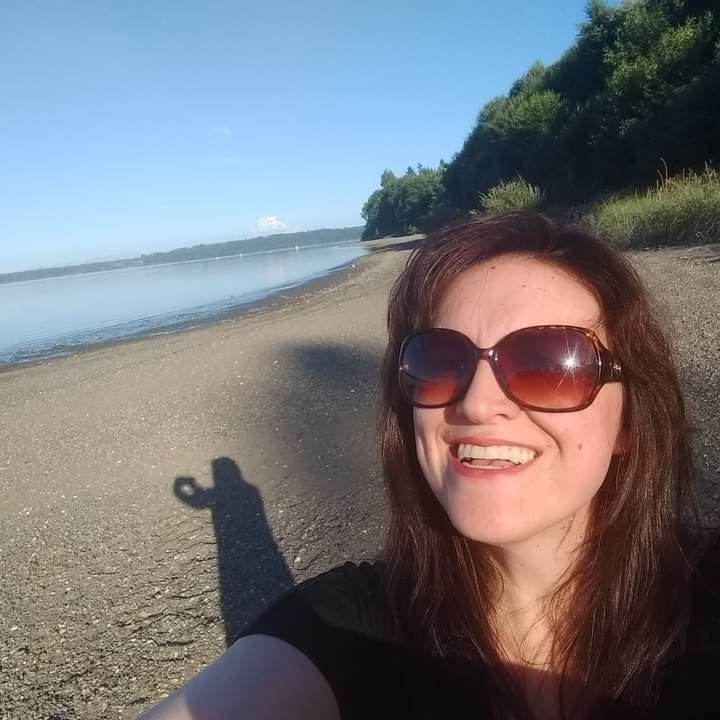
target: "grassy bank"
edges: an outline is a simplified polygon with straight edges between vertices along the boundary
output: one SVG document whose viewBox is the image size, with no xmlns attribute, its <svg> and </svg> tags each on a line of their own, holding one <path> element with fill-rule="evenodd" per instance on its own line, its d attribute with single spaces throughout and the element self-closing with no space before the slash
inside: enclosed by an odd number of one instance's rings
<svg viewBox="0 0 720 720">
<path fill-rule="evenodd" d="M 609 199 L 594 207 L 588 219 L 593 228 L 621 247 L 638 248 L 674 245 L 696 245 L 713 242 L 720 242 L 720 173 L 708 165 L 702 174 L 687 172 L 678 177 L 663 177 L 654 188 L 641 193 L 634 193 Z"/>
<path fill-rule="evenodd" d="M 519 177 L 510 181 L 500 183 L 478 199 L 481 210 L 470 213 L 475 216 L 509 210 L 536 208 L 562 221 L 570 221 L 589 226 L 591 230 L 623 249 L 693 245 L 720 242 L 720 172 L 708 164 L 702 173 L 687 171 L 680 175 L 671 177 L 666 174 L 651 188 L 641 191 L 630 191 L 581 206 L 546 205 L 541 189 L 531 185 Z"/>
<path fill-rule="evenodd" d="M 611 198 L 597 205 L 591 210 L 587 219 L 593 229 L 623 248 L 639 248 L 710 243 L 720 241 L 720 173 L 708 165 L 703 173 L 685 172 L 682 176 L 662 178 L 655 187 L 648 190 Z"/>
</svg>

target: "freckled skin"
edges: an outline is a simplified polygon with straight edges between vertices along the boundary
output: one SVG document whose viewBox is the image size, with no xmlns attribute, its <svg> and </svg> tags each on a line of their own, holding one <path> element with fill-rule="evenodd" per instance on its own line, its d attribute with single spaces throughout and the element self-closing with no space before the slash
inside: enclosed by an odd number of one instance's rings
<svg viewBox="0 0 720 720">
<path fill-rule="evenodd" d="M 614 452 L 618 452 L 624 392 L 620 383 L 606 384 L 587 409 L 569 413 L 547 413 L 522 409 L 503 394 L 487 361 L 481 361 L 466 395 L 451 407 L 432 409 L 414 408 L 416 450 L 425 478 L 456 529 L 470 539 L 499 546 L 551 535 L 576 518 L 583 525 L 591 502 L 603 482 Z M 549 264 L 516 256 L 507 256 L 490 264 L 479 264 L 462 273 L 448 288 L 438 308 L 432 325 L 462 331 L 479 347 L 490 347 L 511 331 L 532 325 L 555 324 L 576 325 L 593 329 L 606 347 L 612 348 L 601 324 L 600 307 L 594 295 L 580 282 Z M 539 449 L 543 452 L 526 470 L 512 478 L 489 480 L 464 478 L 453 470 L 448 453 L 448 438 L 464 435 L 500 438 Z"/>
</svg>

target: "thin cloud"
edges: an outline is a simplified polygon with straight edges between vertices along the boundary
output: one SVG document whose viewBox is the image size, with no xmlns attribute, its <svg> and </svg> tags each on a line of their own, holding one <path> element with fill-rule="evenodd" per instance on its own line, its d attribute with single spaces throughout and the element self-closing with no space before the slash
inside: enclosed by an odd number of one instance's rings
<svg viewBox="0 0 720 720">
<path fill-rule="evenodd" d="M 217 135 L 223 137 L 229 137 L 232 135 L 232 131 L 230 127 L 226 125 L 222 125 L 224 126 L 219 126 L 211 128 L 210 131 L 212 134 Z"/>
<path fill-rule="evenodd" d="M 258 219 L 256 227 L 258 233 L 263 234 L 276 233 L 283 232 L 288 230 L 288 225 L 281 220 L 276 216 L 266 216 Z"/>
</svg>

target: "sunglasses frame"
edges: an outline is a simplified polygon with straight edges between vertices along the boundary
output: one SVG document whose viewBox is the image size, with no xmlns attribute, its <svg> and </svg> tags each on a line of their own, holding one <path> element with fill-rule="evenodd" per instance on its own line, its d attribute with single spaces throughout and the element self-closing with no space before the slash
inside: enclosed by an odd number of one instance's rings
<svg viewBox="0 0 720 720">
<path fill-rule="evenodd" d="M 431 328 L 415 332 L 405 337 L 402 342 L 398 358 L 398 376 L 400 392 L 404 400 L 413 407 L 433 409 L 450 406 L 459 401 L 466 393 L 475 377 L 480 360 L 484 359 L 488 360 L 496 380 L 506 397 L 522 408 L 538 411 L 555 413 L 580 411 L 590 406 L 605 383 L 620 382 L 623 377 L 622 367 L 593 331 L 587 328 L 569 325 L 538 325 L 518 329 L 506 335 L 490 348 L 479 348 L 463 333 L 447 328 Z M 507 386 L 504 375 L 500 367 L 496 348 L 509 337 L 528 330 L 568 330 L 581 333 L 593 342 L 598 362 L 598 369 L 594 385 L 586 400 L 579 405 L 568 408 L 544 408 L 526 403 L 516 398 Z M 403 388 L 403 374 L 409 374 L 402 368 L 402 360 L 406 347 L 416 336 L 431 334 L 448 334 L 461 337 L 473 350 L 475 368 L 468 382 L 457 395 L 447 402 L 439 404 L 423 404 L 410 400 Z"/>
</svg>

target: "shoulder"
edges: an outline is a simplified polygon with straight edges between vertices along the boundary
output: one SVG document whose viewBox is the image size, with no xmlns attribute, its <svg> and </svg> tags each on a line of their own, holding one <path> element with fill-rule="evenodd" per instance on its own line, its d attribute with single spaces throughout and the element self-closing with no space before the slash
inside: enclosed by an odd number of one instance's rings
<svg viewBox="0 0 720 720">
<path fill-rule="evenodd" d="M 684 654 L 674 658 L 669 665 L 662 681 L 660 699 L 655 712 L 651 717 L 655 720 L 673 720 L 679 717 L 689 720 L 716 717 L 720 697 L 718 693 L 718 678 L 720 674 L 720 536 L 704 533 L 695 540 L 691 550 L 693 569 L 691 581 L 691 607 Z"/>
<path fill-rule="evenodd" d="M 377 704 L 386 694 L 385 689 L 392 665 L 385 640 L 385 605 L 383 599 L 383 562 L 356 562 L 347 562 L 303 581 L 280 597 L 245 627 L 240 636 L 267 635 L 284 641 L 298 650 L 315 665 L 328 683 L 338 703 L 343 718 L 381 717 Z"/>
<path fill-rule="evenodd" d="M 301 582 L 277 599 L 246 626 L 242 634 L 259 633 L 274 635 L 282 638 L 295 637 L 301 634 L 317 638 L 320 631 L 343 631 L 378 639 L 383 639 L 386 626 L 383 577 L 384 563 L 380 561 L 363 561 L 358 563 L 346 562 Z"/>
<path fill-rule="evenodd" d="M 707 532 L 696 540 L 697 549 L 695 554 L 698 558 L 695 569 L 697 576 L 703 576 L 717 571 L 720 566 L 720 527 Z"/>
<path fill-rule="evenodd" d="M 384 565 L 381 561 L 364 561 L 357 564 L 351 561 L 337 566 L 298 585 L 296 591 L 326 623 L 340 629 L 375 636 L 382 636 L 384 632 L 385 613 L 383 573 Z"/>
<path fill-rule="evenodd" d="M 703 539 L 694 567 L 691 584 L 692 600 L 690 624 L 688 630 L 689 645 L 695 650 L 720 652 L 720 534 L 712 534 Z"/>
</svg>

